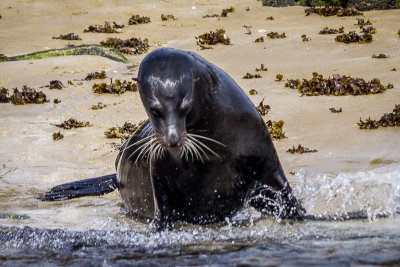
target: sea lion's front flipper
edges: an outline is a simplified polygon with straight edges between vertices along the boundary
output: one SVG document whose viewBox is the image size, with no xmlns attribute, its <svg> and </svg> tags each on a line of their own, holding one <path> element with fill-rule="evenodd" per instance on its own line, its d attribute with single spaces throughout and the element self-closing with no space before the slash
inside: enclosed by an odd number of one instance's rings
<svg viewBox="0 0 400 267">
<path fill-rule="evenodd" d="M 34 197 L 43 201 L 59 201 L 86 196 L 94 196 L 106 194 L 111 192 L 118 188 L 118 181 L 115 174 L 109 175 L 77 181 L 59 185 L 50 189 L 51 190 L 43 195 L 41 195 Z"/>
</svg>

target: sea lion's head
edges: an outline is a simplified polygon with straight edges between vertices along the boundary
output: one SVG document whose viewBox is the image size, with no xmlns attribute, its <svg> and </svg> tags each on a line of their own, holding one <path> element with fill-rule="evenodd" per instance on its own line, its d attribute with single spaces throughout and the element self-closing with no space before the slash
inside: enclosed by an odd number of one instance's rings
<svg viewBox="0 0 400 267">
<path fill-rule="evenodd" d="M 139 70 L 138 81 L 140 95 L 145 109 L 152 123 L 155 136 L 162 144 L 164 148 L 171 149 L 178 148 L 184 145 L 186 134 L 186 118 L 192 106 L 194 82 L 191 62 L 187 55 L 172 49 L 160 49 L 147 56 L 142 62 Z"/>
</svg>

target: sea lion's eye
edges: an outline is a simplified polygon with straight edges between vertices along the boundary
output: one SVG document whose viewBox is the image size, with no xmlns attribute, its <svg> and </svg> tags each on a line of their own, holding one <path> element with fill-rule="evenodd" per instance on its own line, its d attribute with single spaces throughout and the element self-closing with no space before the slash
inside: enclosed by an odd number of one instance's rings
<svg viewBox="0 0 400 267">
<path fill-rule="evenodd" d="M 161 112 L 159 110 L 152 108 L 151 107 L 151 112 L 154 117 L 157 118 L 161 117 Z"/>
</svg>

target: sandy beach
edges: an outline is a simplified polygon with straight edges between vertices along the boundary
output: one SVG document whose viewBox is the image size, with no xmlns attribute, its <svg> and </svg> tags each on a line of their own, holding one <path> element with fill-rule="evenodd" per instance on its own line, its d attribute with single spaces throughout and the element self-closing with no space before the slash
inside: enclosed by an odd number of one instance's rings
<svg viewBox="0 0 400 267">
<path fill-rule="evenodd" d="M 264 103 L 271 106 L 271 111 L 265 116 L 265 120 L 283 120 L 286 139 L 273 141 L 290 182 L 296 185 L 297 181 L 290 173 L 305 169 L 322 174 L 334 176 L 344 172 L 367 171 L 381 166 L 400 162 L 400 129 L 396 127 L 380 128 L 376 130 L 360 130 L 357 125 L 360 118 L 378 119 L 385 113 L 391 112 L 395 104 L 400 104 L 400 36 L 396 33 L 400 28 L 400 10 L 370 11 L 356 17 L 322 17 L 315 14 L 306 17 L 303 7 L 276 8 L 264 7 L 257 1 L 132 1 L 16 1 L 2 0 L 0 4 L 0 53 L 11 56 L 49 49 L 65 47 L 69 43 L 78 44 L 97 44 L 111 36 L 126 39 L 133 37 L 148 38 L 151 51 L 160 47 L 170 47 L 195 52 L 228 73 L 249 96 L 256 106 L 264 98 Z M 138 93 L 130 92 L 120 95 L 93 94 L 91 87 L 95 81 L 83 81 L 80 86 L 76 80 L 83 80 L 89 72 L 105 70 L 109 78 L 130 80 L 137 75 L 138 66 L 145 55 L 128 55 L 130 65 L 95 56 L 73 56 L 0 63 L 0 87 L 20 88 L 24 85 L 43 91 L 52 102 L 40 105 L 26 105 L 0 104 L 0 209 L 9 212 L 22 211 L 32 217 L 28 225 L 42 227 L 58 227 L 84 229 L 96 227 L 97 223 L 111 216 L 118 217 L 120 200 L 118 192 L 97 198 L 87 198 L 62 204 L 40 203 L 32 197 L 57 184 L 112 173 L 117 152 L 110 143 L 120 141 L 105 138 L 104 131 L 111 127 L 128 122 L 136 123 L 146 118 Z M 295 90 L 284 88 L 286 79 L 310 79 L 313 71 L 328 77 L 334 74 L 349 75 L 367 80 L 378 78 L 385 85 L 392 83 L 394 88 L 377 95 L 355 96 L 302 96 Z M 335 35 L 319 35 L 319 31 L 326 26 L 358 31 L 356 18 L 370 19 L 377 31 L 370 44 L 346 44 L 334 42 Z M 208 50 L 201 50 L 196 44 L 196 36 L 223 27 L 231 41 L 229 46 L 219 44 Z M 52 134 L 60 130 L 54 125 L 72 117 L 92 123 L 92 127 L 60 131 L 66 136 L 62 140 L 52 141 Z M 90 25 L 103 24 L 105 20 L 125 25 L 120 34 L 82 33 Z M 313 154 L 291 155 L 285 151 L 299 144 L 319 151 Z M 76 83 L 58 91 L 38 87 L 48 85 L 50 80 L 61 80 L 66 86 L 68 79 Z M 151 17 L 151 23 L 140 25 L 126 25 L 133 14 Z M 248 72 L 254 74 L 261 63 L 269 69 L 259 79 L 241 79 Z M 55 40 L 51 37 L 72 32 L 78 34 L 83 41 Z M 233 6 L 236 11 L 220 18 L 201 18 L 208 14 L 220 14 L 221 10 Z M 285 39 L 267 39 L 265 34 L 272 31 L 287 34 Z M 160 14 L 173 14 L 177 20 L 161 21 Z M 108 105 L 103 110 L 91 110 L 98 101 Z M 373 59 L 372 54 L 389 54 L 387 59 Z M 330 107 L 343 108 L 343 113 L 334 114 L 329 111 Z M 274 81 L 277 73 L 284 74 L 283 82 Z M 301 34 L 306 34 L 312 41 L 302 42 Z M 266 40 L 262 43 L 254 43 L 255 39 L 263 36 Z M 250 96 L 249 89 L 256 89 L 259 94 Z M 247 34 L 244 25 L 250 26 L 251 34 Z M 55 98 L 61 99 L 60 105 L 52 103 Z M 274 20 L 265 20 L 272 15 Z M 7 220 L 6 224 L 15 224 Z"/>
</svg>

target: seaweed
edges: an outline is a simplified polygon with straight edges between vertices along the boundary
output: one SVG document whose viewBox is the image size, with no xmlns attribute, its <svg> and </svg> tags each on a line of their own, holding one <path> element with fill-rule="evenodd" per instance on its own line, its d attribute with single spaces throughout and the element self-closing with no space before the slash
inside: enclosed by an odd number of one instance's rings
<svg viewBox="0 0 400 267">
<path fill-rule="evenodd" d="M 59 37 L 52 37 L 52 39 L 70 40 L 82 40 L 79 36 L 74 34 L 75 33 L 69 33 L 64 35 L 60 34 Z"/>
<path fill-rule="evenodd" d="M 396 70 L 398 69 L 395 68 L 391 69 L 391 71 L 398 71 Z"/>
<path fill-rule="evenodd" d="M 65 121 L 60 124 L 54 124 L 54 126 L 68 130 L 74 128 L 89 127 L 93 126 L 88 122 L 82 122 L 75 119 L 73 118 L 71 118 Z"/>
<path fill-rule="evenodd" d="M 96 105 L 92 105 L 91 109 L 93 110 L 97 110 L 102 109 L 106 107 L 107 107 L 107 105 L 102 103 L 103 102 L 98 102 L 98 104 Z"/>
<path fill-rule="evenodd" d="M 7 88 L 1 87 L 0 90 L 0 103 L 7 103 L 11 101 L 11 98 L 9 96 L 9 92 Z"/>
<path fill-rule="evenodd" d="M 48 87 L 50 89 L 57 89 L 61 90 L 64 86 L 65 87 L 61 81 L 57 80 L 53 80 L 49 82 L 51 83 L 50 84 L 45 86 L 41 86 L 40 88 L 44 87 Z"/>
<path fill-rule="evenodd" d="M 61 100 L 60 100 L 56 98 L 56 99 L 53 100 L 54 105 L 55 104 L 57 104 L 61 103 Z"/>
<path fill-rule="evenodd" d="M 253 75 L 249 73 L 246 73 L 248 74 L 244 74 L 246 75 L 241 78 L 245 79 L 249 79 L 258 78 L 262 78 L 262 77 L 261 75 L 256 73 L 256 74 Z"/>
<path fill-rule="evenodd" d="M 256 68 L 255 71 L 259 72 L 260 71 L 267 71 L 268 69 L 269 68 L 265 68 L 264 65 L 265 64 L 261 64 L 260 68 Z"/>
<path fill-rule="evenodd" d="M 72 81 L 70 80 L 68 80 L 67 83 L 69 85 L 74 85 Z"/>
<path fill-rule="evenodd" d="M 272 16 L 270 16 L 265 19 L 266 20 L 274 20 L 274 17 Z"/>
<path fill-rule="evenodd" d="M 126 26 L 122 24 L 117 24 L 114 20 L 113 23 L 113 28 L 118 29 L 124 28 Z"/>
<path fill-rule="evenodd" d="M 167 15 L 161 14 L 161 20 L 164 21 L 172 20 L 176 20 L 174 16 L 169 14 Z"/>
<path fill-rule="evenodd" d="M 271 39 L 275 39 L 286 38 L 286 35 L 284 31 L 282 34 L 280 34 L 277 32 L 271 32 L 266 35 Z"/>
<path fill-rule="evenodd" d="M 363 95 L 383 93 L 387 89 L 391 88 L 390 84 L 386 87 L 381 84 L 379 79 L 373 79 L 368 82 L 361 78 L 353 78 L 349 76 L 335 74 L 327 79 L 315 72 L 314 71 L 313 76 L 310 80 L 304 79 L 302 83 L 298 78 L 297 80 L 289 79 L 285 86 L 293 89 L 297 89 L 302 95 L 310 96 L 323 95 L 332 95 L 336 96 L 351 95 Z"/>
<path fill-rule="evenodd" d="M 64 135 L 59 131 L 54 133 L 53 132 L 52 137 L 54 141 L 59 140 L 64 138 Z"/>
<path fill-rule="evenodd" d="M 103 69 L 101 72 L 97 72 L 96 70 L 96 72 L 88 73 L 86 77 L 85 78 L 86 81 L 96 79 L 104 79 L 108 76 L 106 76 L 106 73 Z"/>
<path fill-rule="evenodd" d="M 235 8 L 233 7 L 231 7 L 227 9 L 223 9 L 221 13 L 221 17 L 227 17 L 228 12 L 229 13 L 233 13 L 235 10 Z"/>
<path fill-rule="evenodd" d="M 8 57 L 4 54 L 0 53 L 0 59 L 5 59 Z"/>
<path fill-rule="evenodd" d="M 107 138 L 125 138 L 132 134 L 137 130 L 139 126 L 136 126 L 138 125 L 127 122 L 126 121 L 122 127 L 120 127 L 118 126 L 107 129 L 104 133 Z"/>
<path fill-rule="evenodd" d="M 344 33 L 344 28 L 343 26 L 338 29 L 331 28 L 325 27 L 318 33 L 320 34 L 331 34 Z"/>
<path fill-rule="evenodd" d="M 360 26 L 360 27 L 368 25 L 372 25 L 371 21 L 368 19 L 366 22 L 364 18 L 356 18 L 357 22 L 358 23 L 354 25 L 356 25 Z"/>
<path fill-rule="evenodd" d="M 114 23 L 114 27 L 112 26 L 111 25 L 109 22 L 105 21 L 104 27 L 103 25 L 94 25 L 96 26 L 90 25 L 87 30 L 86 28 L 84 31 L 84 33 L 90 32 L 97 33 L 121 33 L 116 30 L 115 31 L 116 25 L 118 26 L 117 27 L 121 25 L 118 25 L 115 22 Z"/>
<path fill-rule="evenodd" d="M 132 15 L 132 16 L 129 20 L 128 24 L 131 25 L 146 24 L 151 22 L 151 21 L 150 17 L 143 16 L 137 15 Z"/>
<path fill-rule="evenodd" d="M 400 37 L 400 28 L 397 33 Z"/>
<path fill-rule="evenodd" d="M 363 33 L 368 35 L 375 34 L 376 32 L 376 28 L 375 28 L 371 26 L 367 27 L 362 27 L 364 26 L 360 27 L 361 31 L 361 33 Z"/>
<path fill-rule="evenodd" d="M 227 9 L 223 9 L 221 13 L 221 15 L 216 14 L 208 15 L 203 16 L 202 18 L 218 17 L 227 17 L 228 13 L 232 13 L 236 10 L 235 9 L 234 7 L 231 7 Z"/>
<path fill-rule="evenodd" d="M 119 52 L 127 54 L 139 54 L 146 53 L 148 50 L 150 46 L 148 43 L 148 39 L 146 38 L 142 40 L 139 38 L 134 37 L 129 39 L 124 40 L 117 38 L 109 38 L 105 41 L 101 41 L 100 44 L 103 45 L 117 49 Z"/>
<path fill-rule="evenodd" d="M 63 56 L 80 55 L 95 55 L 105 57 L 115 61 L 120 62 L 129 63 L 128 59 L 123 56 L 120 52 L 115 49 L 99 45 L 79 45 L 81 46 L 68 47 L 60 49 L 53 49 L 47 50 L 31 53 L 20 55 L 10 57 L 0 58 L 0 62 L 11 61 L 29 60 L 46 58 L 53 57 Z"/>
<path fill-rule="evenodd" d="M 20 91 L 16 88 L 14 88 L 14 91 L 10 98 L 11 102 L 16 105 L 33 104 L 42 104 L 48 102 L 47 97 L 42 91 L 36 92 L 36 90 L 25 85 L 24 85 Z"/>
<path fill-rule="evenodd" d="M 285 132 L 283 132 L 283 128 L 284 122 L 283 120 L 277 121 L 272 121 L 270 120 L 266 122 L 266 125 L 271 135 L 273 140 L 276 140 L 285 138 Z"/>
<path fill-rule="evenodd" d="M 316 149 L 312 149 L 306 148 L 302 146 L 301 147 L 300 143 L 296 149 L 294 146 L 286 151 L 289 153 L 292 154 L 298 153 L 299 154 L 309 153 L 313 153 L 318 152 Z"/>
<path fill-rule="evenodd" d="M 311 39 L 311 38 L 306 36 L 306 34 L 302 34 L 301 37 L 303 42 L 306 41 L 310 41 Z"/>
<path fill-rule="evenodd" d="M 341 108 L 337 110 L 336 108 L 332 107 L 328 109 L 333 113 L 342 113 L 342 108 Z"/>
<path fill-rule="evenodd" d="M 365 33 L 361 35 L 357 34 L 355 31 L 351 31 L 347 34 L 343 34 L 336 36 L 335 40 L 338 42 L 351 43 L 368 43 L 372 42 L 373 38 L 372 34 L 370 33 Z"/>
<path fill-rule="evenodd" d="M 243 25 L 244 29 L 245 27 L 247 31 L 246 34 L 251 35 L 252 33 L 250 29 L 253 27 L 251 26 Z"/>
<path fill-rule="evenodd" d="M 230 45 L 230 41 L 229 37 L 226 36 L 225 31 L 224 29 L 217 29 L 215 32 L 211 31 L 209 33 L 205 33 L 196 37 L 195 37 L 198 41 L 195 43 L 200 46 L 211 45 L 215 45 L 219 43 L 226 45 Z"/>
<path fill-rule="evenodd" d="M 380 59 L 384 58 L 388 58 L 390 57 L 386 55 L 381 53 L 381 54 L 378 55 L 378 56 L 374 54 L 373 53 L 372 58 Z"/>
<path fill-rule="evenodd" d="M 127 91 L 131 91 L 133 92 L 137 91 L 137 84 L 129 81 L 129 82 L 125 80 L 121 82 L 119 79 L 116 79 L 114 84 L 111 78 L 111 82 L 109 85 L 105 83 L 101 83 L 97 84 L 96 83 L 92 86 L 93 92 L 103 94 L 101 93 L 117 94 L 121 94 Z"/>
<path fill-rule="evenodd" d="M 372 121 L 370 117 L 364 122 L 360 117 L 360 122 L 357 123 L 360 129 L 376 129 L 380 127 L 393 127 L 395 126 L 400 127 L 400 104 L 396 104 L 392 112 L 390 113 L 386 113 L 377 121 L 378 120 L 373 120 Z"/>
<path fill-rule="evenodd" d="M 350 8 L 334 7 L 326 6 L 324 7 L 312 7 L 305 9 L 306 16 L 308 16 L 314 13 L 319 15 L 322 16 L 335 16 L 335 15 L 340 17 L 347 16 L 354 16 L 363 15 L 363 13 L 355 8 L 354 7 Z"/>
<path fill-rule="evenodd" d="M 262 116 L 266 116 L 269 112 L 271 109 L 272 108 L 268 105 L 264 104 L 264 97 L 262 100 L 256 108 L 260 115 Z"/>
<path fill-rule="evenodd" d="M 250 95 L 257 95 L 258 93 L 258 91 L 254 89 L 250 89 L 249 92 Z"/>
<path fill-rule="evenodd" d="M 283 79 L 283 75 L 281 74 L 277 74 L 276 77 L 276 81 L 281 81 Z"/>
<path fill-rule="evenodd" d="M 264 37 L 260 37 L 256 39 L 255 39 L 254 43 L 255 41 L 255 43 L 264 42 Z"/>
</svg>

